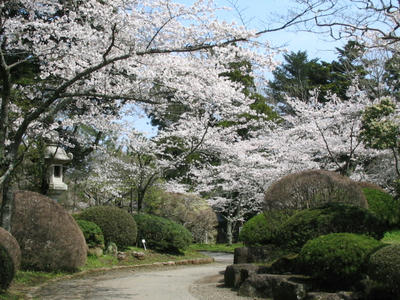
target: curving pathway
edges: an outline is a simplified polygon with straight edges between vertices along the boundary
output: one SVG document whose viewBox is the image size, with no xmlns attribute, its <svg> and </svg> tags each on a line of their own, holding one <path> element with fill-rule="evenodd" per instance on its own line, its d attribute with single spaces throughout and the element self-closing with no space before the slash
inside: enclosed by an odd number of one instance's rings
<svg viewBox="0 0 400 300">
<path fill-rule="evenodd" d="M 226 288 L 221 288 L 223 277 L 223 272 L 228 264 L 232 264 L 232 255 L 221 254 L 213 255 L 215 258 L 215 263 L 204 265 L 196 265 L 165 267 L 160 267 L 150 270 L 136 270 L 112 271 L 99 275 L 86 276 L 82 278 L 78 278 L 60 281 L 47 285 L 35 292 L 32 296 L 36 299 L 50 300 L 72 299 L 76 300 L 80 299 L 91 300 L 122 300 L 126 299 L 139 300 L 192 300 L 199 299 L 203 300 L 222 299 L 250 299 L 243 297 L 237 297 L 236 293 Z"/>
</svg>

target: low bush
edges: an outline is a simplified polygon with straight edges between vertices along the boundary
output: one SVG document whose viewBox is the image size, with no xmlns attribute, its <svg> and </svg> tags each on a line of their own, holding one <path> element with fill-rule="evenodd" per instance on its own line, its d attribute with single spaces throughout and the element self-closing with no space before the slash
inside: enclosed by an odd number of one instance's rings
<svg viewBox="0 0 400 300">
<path fill-rule="evenodd" d="M 393 244 L 395 245 L 390 245 L 378 250 L 370 256 L 368 267 L 368 273 L 371 278 L 376 281 L 384 285 L 390 291 L 400 297 L 400 244 Z"/>
<path fill-rule="evenodd" d="M 368 209 L 372 212 L 390 228 L 396 227 L 400 221 L 400 205 L 399 201 L 386 192 L 382 190 L 377 189 L 368 187 L 362 189 L 368 203 Z"/>
<path fill-rule="evenodd" d="M 101 247 L 99 248 L 104 248 L 104 237 L 102 232 L 99 226 L 94 223 L 90 221 L 83 220 L 77 219 L 76 221 L 83 233 L 88 247 L 92 248 Z"/>
<path fill-rule="evenodd" d="M 349 233 L 334 233 L 321 236 L 307 242 L 302 248 L 299 254 L 298 261 L 304 271 L 317 281 L 322 285 L 332 288 L 339 287 L 341 288 L 348 287 L 354 284 L 366 274 L 365 265 L 368 259 L 369 255 L 384 245 L 384 244 L 376 240 L 371 237 Z"/>
<path fill-rule="evenodd" d="M 278 228 L 282 222 L 288 218 L 287 214 L 277 211 L 273 212 L 268 212 L 259 214 L 253 217 L 246 222 L 242 228 L 239 235 L 239 240 L 244 242 L 245 246 L 256 246 L 265 245 L 271 242 L 275 236 Z"/>
<path fill-rule="evenodd" d="M 279 232 L 274 240 L 274 243 L 291 251 L 298 252 L 307 241 L 325 234 L 343 232 L 365 234 L 373 237 L 379 240 L 382 238 L 385 228 L 377 217 L 367 210 L 359 207 L 346 205 L 338 203 L 331 203 L 319 208 L 309 209 L 301 211 L 291 217 L 279 227 Z"/>
<path fill-rule="evenodd" d="M 117 207 L 105 206 L 95 206 L 87 209 L 75 217 L 78 219 L 89 221 L 94 223 L 99 226 L 104 236 L 104 240 L 107 245 L 113 241 L 119 249 L 125 249 L 136 244 L 137 230 L 136 224 L 131 215 L 126 211 Z"/>
<path fill-rule="evenodd" d="M 161 217 L 145 214 L 134 215 L 134 218 L 138 227 L 138 241 L 145 239 L 148 248 L 163 252 L 171 252 L 176 253 L 185 250 L 189 246 L 192 241 L 192 235 L 185 227 L 170 220 Z"/>
<path fill-rule="evenodd" d="M 152 192 L 152 197 L 146 198 L 146 206 L 144 212 L 145 213 L 169 219 L 177 223 L 182 225 L 189 230 L 192 234 L 194 242 L 199 243 L 206 243 L 215 241 L 217 234 L 216 228 L 218 223 L 216 214 L 206 200 L 198 196 L 191 194 L 173 193 L 160 190 Z"/>
</svg>

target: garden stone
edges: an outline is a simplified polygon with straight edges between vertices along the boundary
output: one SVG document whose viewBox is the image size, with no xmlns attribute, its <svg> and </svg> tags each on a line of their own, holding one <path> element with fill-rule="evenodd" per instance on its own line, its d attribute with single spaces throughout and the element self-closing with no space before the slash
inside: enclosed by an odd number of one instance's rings
<svg viewBox="0 0 400 300">
<path fill-rule="evenodd" d="M 130 254 L 135 258 L 141 260 L 145 259 L 145 254 L 142 252 L 138 252 L 134 251 Z"/>
<path fill-rule="evenodd" d="M 126 260 L 127 258 L 127 256 L 125 252 L 118 252 L 117 254 L 117 258 L 119 261 Z"/>
<path fill-rule="evenodd" d="M 264 245 L 266 246 L 252 247 L 245 247 L 235 248 L 234 253 L 234 264 L 256 263 L 261 262 L 269 262 L 273 260 L 275 255 L 276 250 L 276 246 L 272 245 Z"/>
<path fill-rule="evenodd" d="M 257 273 L 259 267 L 255 265 L 249 264 L 235 264 L 237 265 L 233 265 L 227 266 L 227 267 L 224 274 L 224 283 L 226 287 L 239 288 L 242 283 L 248 278 L 250 274 L 255 273 Z"/>
<path fill-rule="evenodd" d="M 248 263 L 248 247 L 240 247 L 234 249 L 234 264 L 244 264 Z"/>
<path fill-rule="evenodd" d="M 96 248 L 89 248 L 88 251 L 88 255 L 92 255 L 97 257 L 101 257 L 103 254 L 103 249 L 98 247 L 94 247 Z"/>
<path fill-rule="evenodd" d="M 310 292 L 305 299 L 306 300 L 352 300 L 356 299 L 351 292 L 343 292 L 333 293 L 315 292 Z"/>
<path fill-rule="evenodd" d="M 22 257 L 21 262 L 21 268 L 39 271 L 57 271 L 61 270 L 70 271 L 75 271 L 86 263 L 87 255 L 87 247 L 85 239 L 81 230 L 74 219 L 62 206 L 51 199 L 38 193 L 27 191 L 19 191 L 14 193 L 14 198 L 11 217 L 11 233 L 19 243 Z"/>
<path fill-rule="evenodd" d="M 239 287 L 239 296 L 269 298 L 273 298 L 275 300 L 301 300 L 306 298 L 308 288 L 306 284 L 301 282 L 307 278 L 303 276 L 264 274 L 251 274 L 244 283 Z"/>
</svg>

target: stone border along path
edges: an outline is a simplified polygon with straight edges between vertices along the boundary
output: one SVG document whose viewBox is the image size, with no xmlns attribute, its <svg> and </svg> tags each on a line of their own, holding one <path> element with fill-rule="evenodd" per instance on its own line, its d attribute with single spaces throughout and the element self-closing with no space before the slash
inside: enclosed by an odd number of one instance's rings
<svg viewBox="0 0 400 300">
<path fill-rule="evenodd" d="M 63 276 L 49 280 L 37 286 L 29 288 L 25 296 L 29 299 L 34 299 L 36 293 L 41 289 L 47 286 L 55 283 L 59 281 L 74 279 L 82 277 L 86 275 L 93 275 L 102 273 L 110 271 L 115 271 L 135 269 L 144 269 L 158 267 L 167 266 L 190 265 L 196 265 L 213 263 L 215 260 L 211 257 L 207 258 L 189 259 L 184 260 L 174 261 L 161 262 L 157 262 L 149 264 L 143 264 L 133 265 L 119 266 L 100 268 L 92 269 L 79 272 L 68 275 Z"/>
</svg>

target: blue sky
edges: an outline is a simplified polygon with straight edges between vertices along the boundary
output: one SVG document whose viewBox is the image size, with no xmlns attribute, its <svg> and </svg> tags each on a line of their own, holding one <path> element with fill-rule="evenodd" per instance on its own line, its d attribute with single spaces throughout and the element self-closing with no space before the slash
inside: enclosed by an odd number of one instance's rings
<svg viewBox="0 0 400 300">
<path fill-rule="evenodd" d="M 329 37 L 319 35 L 306 32 L 302 32 L 296 31 L 296 27 L 291 29 L 265 34 L 264 38 L 268 40 L 274 46 L 284 46 L 290 52 L 307 51 L 309 59 L 318 58 L 329 62 L 336 59 L 337 55 L 335 51 L 335 47 L 342 47 L 342 43 L 329 41 Z M 231 2 L 235 2 L 240 11 L 247 27 L 259 30 L 265 29 L 265 26 L 279 16 L 288 14 L 291 8 L 295 8 L 295 0 L 231 0 Z M 135 127 L 148 132 L 153 130 L 149 124 L 149 120 L 145 118 L 135 118 Z M 228 12 L 225 12 L 220 16 L 228 21 L 234 20 L 237 22 L 241 22 L 237 12 L 233 9 Z M 217 7 L 231 6 L 229 0 L 215 0 Z M 189 5 L 195 2 L 191 0 L 176 0 L 177 2 Z"/>
<path fill-rule="evenodd" d="M 330 41 L 328 36 L 324 36 L 310 33 L 296 31 L 296 27 L 281 31 L 267 34 L 263 37 L 267 39 L 275 46 L 280 46 L 284 45 L 287 50 L 295 52 L 306 50 L 310 58 L 319 58 L 323 60 L 330 61 L 334 60 L 336 57 L 335 47 L 342 47 L 341 43 Z M 263 30 L 267 24 L 278 19 L 278 16 L 285 16 L 289 14 L 290 10 L 296 9 L 296 4 L 294 0 L 231 0 L 236 2 L 248 27 Z M 238 15 L 233 9 L 230 13 L 224 14 L 224 18 L 238 20 Z M 230 0 L 214 0 L 218 6 L 230 6 Z M 179 0 L 185 3 L 193 3 L 193 1 L 187 0 Z"/>
</svg>

